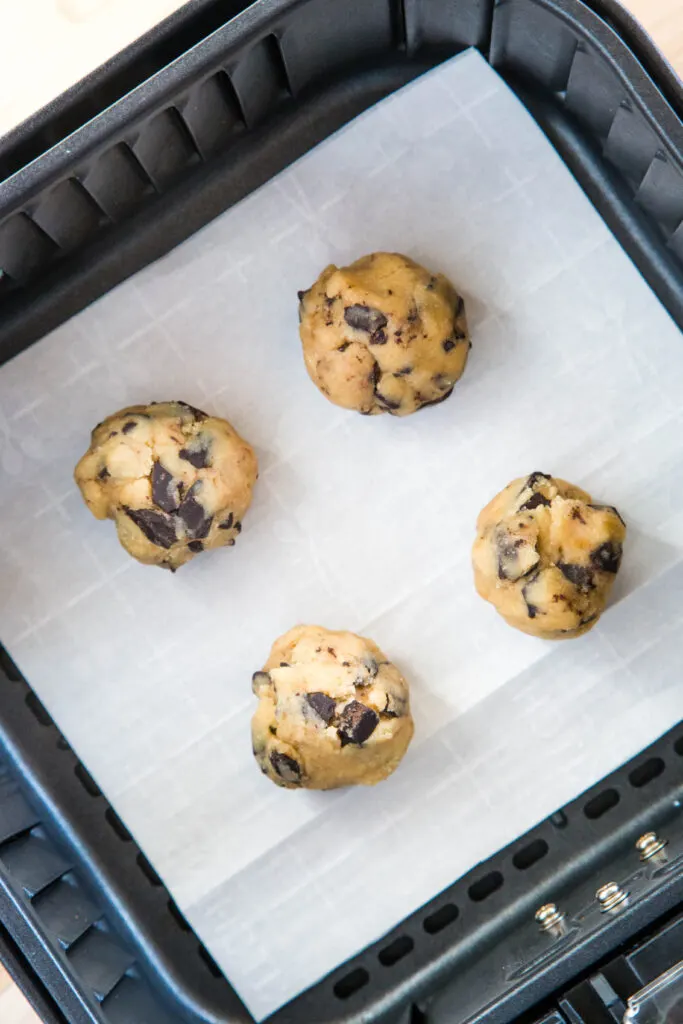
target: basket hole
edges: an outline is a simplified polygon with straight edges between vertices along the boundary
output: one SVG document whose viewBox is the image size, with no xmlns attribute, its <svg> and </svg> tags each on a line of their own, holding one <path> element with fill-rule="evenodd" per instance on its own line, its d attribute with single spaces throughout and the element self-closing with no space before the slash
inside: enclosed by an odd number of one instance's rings
<svg viewBox="0 0 683 1024">
<path fill-rule="evenodd" d="M 616 806 L 620 800 L 619 793 L 614 789 L 610 788 L 603 791 L 587 803 L 584 807 L 584 814 L 590 820 L 596 820 L 603 816 Z"/>
<path fill-rule="evenodd" d="M 348 998 L 363 987 L 369 982 L 369 973 L 363 967 L 358 967 L 335 983 L 333 990 L 336 997 L 343 1000 Z"/>
<path fill-rule="evenodd" d="M 676 740 L 674 746 L 674 750 L 679 756 L 683 756 L 683 735 Z"/>
<path fill-rule="evenodd" d="M 568 819 L 564 811 L 560 810 L 552 814 L 549 819 L 550 823 L 557 829 L 563 829 L 567 827 Z"/>
<path fill-rule="evenodd" d="M 629 775 L 629 782 L 635 788 L 641 788 L 645 786 L 662 774 L 665 768 L 665 763 L 660 757 L 653 757 L 636 767 Z"/>
<path fill-rule="evenodd" d="M 207 968 L 213 977 L 218 978 L 222 977 L 222 973 L 220 969 L 205 947 L 199 943 L 198 950 L 199 955 Z"/>
<path fill-rule="evenodd" d="M 378 959 L 382 965 L 388 967 L 392 966 L 398 962 L 414 949 L 414 940 L 410 937 L 405 935 L 399 937 L 379 952 Z"/>
<path fill-rule="evenodd" d="M 36 719 L 41 725 L 46 727 L 52 725 L 52 720 L 46 709 L 39 700 L 33 691 L 29 690 L 25 696 L 25 703 Z"/>
<path fill-rule="evenodd" d="M 502 874 L 498 871 L 493 871 L 483 877 L 471 885 L 468 890 L 469 898 L 474 902 L 481 902 L 485 900 L 502 887 L 504 879 Z"/>
<path fill-rule="evenodd" d="M 154 869 L 143 853 L 139 852 L 136 857 L 136 861 L 141 871 L 152 885 L 158 887 L 163 885 L 162 881 Z"/>
<path fill-rule="evenodd" d="M 456 905 L 450 903 L 443 906 L 423 920 L 423 929 L 429 934 L 436 934 L 444 929 L 454 922 L 459 917 L 459 911 Z"/>
<path fill-rule="evenodd" d="M 549 848 L 545 840 L 539 838 L 534 840 L 525 847 L 515 853 L 512 859 L 515 867 L 519 870 L 527 870 L 547 855 Z"/>
<path fill-rule="evenodd" d="M 189 932 L 192 930 L 187 921 L 181 913 L 175 901 L 169 898 L 167 902 L 167 908 L 170 914 L 180 929 L 185 932 Z"/>
<path fill-rule="evenodd" d="M 101 796 L 101 791 L 92 777 L 85 768 L 82 763 L 78 762 L 74 767 L 74 773 L 83 787 L 90 796 L 97 797 Z"/>
<path fill-rule="evenodd" d="M 132 841 L 132 836 L 120 818 L 112 808 L 108 807 L 105 812 L 105 818 L 118 837 L 123 841 L 128 842 Z"/>
</svg>

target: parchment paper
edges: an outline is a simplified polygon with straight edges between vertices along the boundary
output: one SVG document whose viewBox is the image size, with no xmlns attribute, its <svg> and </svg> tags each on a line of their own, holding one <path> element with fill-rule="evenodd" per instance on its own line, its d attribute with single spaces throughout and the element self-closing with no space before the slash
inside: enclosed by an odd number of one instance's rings
<svg viewBox="0 0 683 1024">
<path fill-rule="evenodd" d="M 471 52 L 440 67 L 374 108 L 167 257 L 109 295 L 0 370 L 0 636 L 161 876 L 192 925 L 257 1018 L 267 1014 L 387 930 L 429 897 L 636 753 L 683 717 L 678 663 L 683 585 L 683 344 L 678 331 L 521 105 L 479 56 Z M 90 517 L 70 478 L 95 422 L 124 404 L 177 397 L 227 417 L 257 446 L 262 474 L 237 548 L 200 557 L 175 576 L 137 565 L 118 547 L 113 526 Z M 449 275 L 464 290 L 474 341 L 470 365 L 449 401 L 407 419 L 366 418 L 334 408 L 308 381 L 299 349 L 296 296 L 328 262 L 344 263 L 375 249 L 400 250 Z M 251 673 L 261 666 L 275 637 L 299 621 L 368 633 L 398 662 L 411 682 L 417 737 L 397 775 L 375 789 L 314 793 L 280 791 L 257 772 L 250 751 Z M 476 514 L 509 479 L 535 470 L 560 474 L 620 508 L 630 528 L 612 608 L 589 636 L 553 646 L 513 631 L 474 592 L 469 561 Z"/>
</svg>

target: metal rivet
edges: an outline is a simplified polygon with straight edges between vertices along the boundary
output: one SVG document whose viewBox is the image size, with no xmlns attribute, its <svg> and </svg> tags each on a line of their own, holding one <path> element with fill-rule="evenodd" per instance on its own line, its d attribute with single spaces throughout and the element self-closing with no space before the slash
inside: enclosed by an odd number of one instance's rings
<svg viewBox="0 0 683 1024">
<path fill-rule="evenodd" d="M 656 857 L 666 846 L 669 841 L 660 839 L 655 832 L 649 832 L 639 837 L 635 844 L 636 849 L 640 855 L 640 860 L 644 862 Z"/>
<path fill-rule="evenodd" d="M 600 887 L 596 893 L 596 898 L 600 904 L 602 912 L 610 911 L 623 903 L 628 899 L 629 893 L 621 889 L 619 885 L 613 881 Z"/>
<path fill-rule="evenodd" d="M 549 903 L 540 907 L 535 914 L 535 919 L 540 927 L 541 931 L 546 932 L 561 930 L 565 917 L 564 913 L 558 909 L 554 903 Z"/>
</svg>

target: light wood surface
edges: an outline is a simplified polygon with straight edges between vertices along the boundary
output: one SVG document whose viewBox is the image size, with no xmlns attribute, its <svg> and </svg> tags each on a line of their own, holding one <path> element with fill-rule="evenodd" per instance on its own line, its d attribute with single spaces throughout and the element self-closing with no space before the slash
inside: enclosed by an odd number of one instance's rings
<svg viewBox="0 0 683 1024">
<path fill-rule="evenodd" d="M 183 5 L 183 0 L 18 0 L 0 0 L 0 136 L 6 132 L 168 15 Z M 683 0 L 627 0 L 625 5 L 638 18 L 679 74 L 683 77 Z M 0 1024 L 38 1024 L 38 1018 L 4 970 L 0 967 Z"/>
</svg>

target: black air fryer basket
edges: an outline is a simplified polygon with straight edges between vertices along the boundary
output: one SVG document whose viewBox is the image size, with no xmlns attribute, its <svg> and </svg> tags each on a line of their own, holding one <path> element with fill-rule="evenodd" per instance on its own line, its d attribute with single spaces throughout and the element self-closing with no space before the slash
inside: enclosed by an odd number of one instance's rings
<svg viewBox="0 0 683 1024">
<path fill-rule="evenodd" d="M 612 0 L 260 0 L 244 10 L 239 2 L 196 0 L 0 142 L 0 363 L 5 362 L 109 289 L 164 253 L 379 99 L 465 47 L 475 46 L 521 98 L 674 319 L 683 328 L 683 93 L 676 77 L 632 19 Z M 683 724 L 627 765 L 443 892 L 391 932 L 269 1018 L 273 1024 L 450 1024 L 530 1020 L 553 1005 L 553 993 L 606 958 L 638 944 L 643 929 L 680 912 L 683 893 Z M 251 1017 L 189 928 L 153 869 L 0 646 L 0 951 L 47 1020 L 109 1024 L 249 1024 Z M 668 840 L 665 853 L 642 861 L 634 843 L 649 830 Z M 614 880 L 628 897 L 607 912 L 594 899 L 599 885 Z M 551 899 L 564 915 L 562 924 L 543 932 L 533 915 Z M 632 992 L 658 972 L 631 957 Z M 539 770 L 561 770 L 549 752 L 539 752 Z"/>
</svg>

